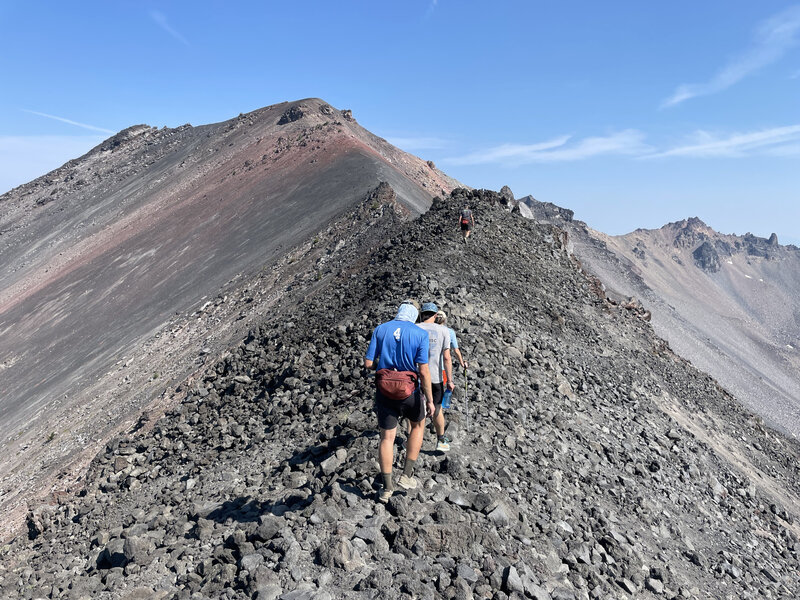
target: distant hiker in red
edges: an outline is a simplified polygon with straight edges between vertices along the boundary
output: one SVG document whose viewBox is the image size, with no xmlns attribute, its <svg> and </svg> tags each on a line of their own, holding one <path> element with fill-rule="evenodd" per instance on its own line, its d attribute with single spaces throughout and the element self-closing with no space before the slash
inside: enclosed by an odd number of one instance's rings
<svg viewBox="0 0 800 600">
<path fill-rule="evenodd" d="M 467 203 L 465 202 L 461 210 L 459 220 L 460 228 L 463 234 L 464 243 L 467 243 L 467 241 L 475 224 L 473 215 Z"/>
<path fill-rule="evenodd" d="M 388 502 L 394 491 L 392 472 L 394 457 L 394 444 L 398 422 L 401 416 L 409 419 L 411 430 L 407 441 L 406 456 L 403 473 L 397 483 L 403 489 L 415 489 L 419 482 L 412 476 L 414 467 L 422 444 L 426 414 L 431 415 L 434 411 L 429 364 L 429 334 L 415 324 L 419 313 L 419 304 L 414 301 L 405 301 L 399 308 L 394 320 L 379 325 L 373 332 L 365 358 L 365 368 L 377 369 L 375 406 L 380 432 L 380 440 L 378 456 L 383 485 L 379 500 L 384 503 Z"/>
</svg>

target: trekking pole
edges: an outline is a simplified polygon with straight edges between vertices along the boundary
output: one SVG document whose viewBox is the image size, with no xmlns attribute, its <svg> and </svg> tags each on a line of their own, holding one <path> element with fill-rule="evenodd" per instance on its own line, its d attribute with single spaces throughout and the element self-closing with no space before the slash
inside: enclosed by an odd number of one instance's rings
<svg viewBox="0 0 800 600">
<path fill-rule="evenodd" d="M 467 420 L 466 425 L 466 429 L 469 430 L 470 424 L 469 414 L 468 395 L 468 384 L 467 373 L 467 369 L 465 366 L 464 371 L 465 397 L 464 402 L 465 400 L 465 411 Z"/>
</svg>

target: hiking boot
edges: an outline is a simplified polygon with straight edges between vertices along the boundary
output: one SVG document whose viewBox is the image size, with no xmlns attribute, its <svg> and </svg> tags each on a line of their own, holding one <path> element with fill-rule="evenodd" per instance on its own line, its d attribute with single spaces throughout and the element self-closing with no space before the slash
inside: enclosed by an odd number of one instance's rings
<svg viewBox="0 0 800 600">
<path fill-rule="evenodd" d="M 398 479 L 398 485 L 402 488 L 407 490 L 412 489 L 416 489 L 418 485 L 418 481 L 413 477 L 408 476 L 404 474 Z"/>
<path fill-rule="evenodd" d="M 380 502 L 385 504 L 389 501 L 393 494 L 394 490 L 383 488 L 379 493 L 378 499 Z"/>
<path fill-rule="evenodd" d="M 450 451 L 450 446 L 449 439 L 443 436 L 442 436 L 437 443 L 436 449 L 437 451 L 446 452 Z"/>
</svg>

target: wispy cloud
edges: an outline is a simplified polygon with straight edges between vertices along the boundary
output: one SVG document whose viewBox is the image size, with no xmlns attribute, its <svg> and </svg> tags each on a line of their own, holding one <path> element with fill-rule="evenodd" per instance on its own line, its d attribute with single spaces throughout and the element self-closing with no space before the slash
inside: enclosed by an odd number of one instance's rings
<svg viewBox="0 0 800 600">
<path fill-rule="evenodd" d="M 459 157 L 454 157 L 443 160 L 443 163 L 455 165 L 468 165 L 502 163 L 511 166 L 541 162 L 560 162 L 581 160 L 603 155 L 639 155 L 652 151 L 644 142 L 644 134 L 638 130 L 629 129 L 603 137 L 587 137 L 570 144 L 571 136 L 566 135 L 547 141 L 528 145 L 514 144 L 505 144 Z"/>
<path fill-rule="evenodd" d="M 435 137 L 391 137 L 386 140 L 391 144 L 407 151 L 438 149 L 446 148 L 449 144 L 447 140 Z"/>
<path fill-rule="evenodd" d="M 430 17 L 436 9 L 438 4 L 438 0 L 430 0 L 428 7 L 426 11 L 425 16 L 426 19 Z"/>
<path fill-rule="evenodd" d="M 169 24 L 165 15 L 159 11 L 151 10 L 149 14 L 150 16 L 157 25 L 171 36 L 185 45 L 190 47 L 190 44 L 186 38 L 171 26 Z"/>
<path fill-rule="evenodd" d="M 697 131 L 687 143 L 665 151 L 648 155 L 642 158 L 654 158 L 675 156 L 709 158 L 720 157 L 740 157 L 758 155 L 781 156 L 800 156 L 800 125 L 786 126 L 745 133 L 736 133 L 723 136 L 715 135 L 705 131 Z"/>
<path fill-rule="evenodd" d="M 672 95 L 662 103 L 662 108 L 673 106 L 692 98 L 720 92 L 737 83 L 749 75 L 781 58 L 789 49 L 798 44 L 800 33 L 800 5 L 796 5 L 762 22 L 756 30 L 752 44 L 739 56 L 724 67 L 709 82 L 694 84 L 681 84 Z"/>
<path fill-rule="evenodd" d="M 87 124 L 82 123 L 61 117 L 27 109 L 20 109 L 24 112 L 62 122 L 79 127 L 89 130 L 112 134 L 117 133 L 114 131 Z"/>
</svg>

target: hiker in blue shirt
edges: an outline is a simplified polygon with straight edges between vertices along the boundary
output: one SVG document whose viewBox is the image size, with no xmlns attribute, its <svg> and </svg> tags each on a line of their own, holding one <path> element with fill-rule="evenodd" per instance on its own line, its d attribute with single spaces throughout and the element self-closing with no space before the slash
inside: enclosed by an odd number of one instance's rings
<svg viewBox="0 0 800 600">
<path fill-rule="evenodd" d="M 451 349 L 455 354 L 462 369 L 465 370 L 468 368 L 468 362 L 464 360 L 460 349 L 458 343 L 455 331 L 447 325 L 447 314 L 441 310 L 436 313 L 435 323 L 445 326 L 449 332 Z"/>
<path fill-rule="evenodd" d="M 431 415 L 434 409 L 428 360 L 429 347 L 428 334 L 415 324 L 419 311 L 419 304 L 414 301 L 405 301 L 399 308 L 395 319 L 377 326 L 373 332 L 365 358 L 365 368 L 377 370 L 375 407 L 380 431 L 378 458 L 384 487 L 379 496 L 380 501 L 386 503 L 393 495 L 392 467 L 394 459 L 394 444 L 399 417 L 406 417 L 411 425 L 403 473 L 397 483 L 403 489 L 414 489 L 419 484 L 412 474 L 422 444 L 426 414 Z M 418 378 L 420 385 L 415 385 Z"/>
</svg>

